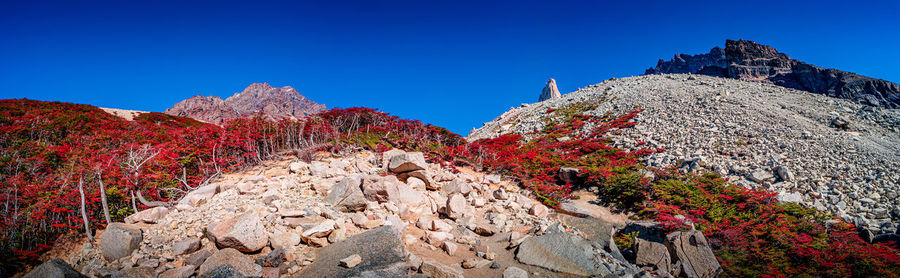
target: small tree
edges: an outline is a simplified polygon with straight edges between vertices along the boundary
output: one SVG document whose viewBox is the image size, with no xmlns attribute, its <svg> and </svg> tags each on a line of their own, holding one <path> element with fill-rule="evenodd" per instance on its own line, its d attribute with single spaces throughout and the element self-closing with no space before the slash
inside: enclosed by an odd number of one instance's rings
<svg viewBox="0 0 900 278">
<path fill-rule="evenodd" d="M 149 161 L 158 155 L 161 151 L 155 149 L 147 143 L 138 147 L 130 146 L 123 162 L 123 167 L 127 172 L 126 178 L 129 183 L 129 191 L 131 198 L 131 202 L 134 212 L 138 211 L 136 206 L 135 197 L 135 192 L 144 206 L 152 207 L 162 205 L 148 202 L 144 199 L 140 192 L 140 176 L 142 167 Z"/>
</svg>

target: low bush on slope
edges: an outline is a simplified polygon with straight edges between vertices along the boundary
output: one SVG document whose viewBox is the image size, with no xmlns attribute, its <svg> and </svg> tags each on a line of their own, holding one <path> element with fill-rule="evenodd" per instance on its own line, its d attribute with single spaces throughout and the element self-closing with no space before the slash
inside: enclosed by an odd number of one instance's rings
<svg viewBox="0 0 900 278">
<path fill-rule="evenodd" d="M 776 193 L 761 189 L 751 190 L 732 184 L 714 174 L 681 174 L 673 169 L 645 169 L 637 160 L 642 156 L 664 150 L 656 149 L 623 150 L 609 146 L 604 135 L 635 125 L 630 121 L 640 110 L 623 116 L 590 116 L 579 113 L 597 107 L 589 103 L 580 103 L 561 110 L 548 110 L 547 128 L 525 135 L 531 140 L 524 140 L 521 135 L 509 134 L 491 139 L 483 139 L 457 147 L 450 152 L 478 162 L 487 169 L 502 172 L 517 178 L 552 207 L 567 198 L 573 184 L 563 184 L 557 176 L 560 167 L 578 167 L 583 185 L 599 187 L 600 197 L 619 207 L 658 221 L 669 231 L 689 229 L 691 223 L 706 234 L 728 276 L 764 277 L 894 277 L 900 273 L 900 258 L 897 250 L 876 244 L 868 244 L 858 237 L 852 225 L 836 220 L 826 214 L 794 204 L 779 204 L 775 200 Z"/>
<path fill-rule="evenodd" d="M 5 268 L 16 269 L 24 263 L 33 262 L 41 252 L 51 248 L 56 236 L 71 230 L 91 230 L 101 229 L 110 221 L 119 221 L 138 210 L 161 204 L 171 204 L 189 190 L 205 183 L 212 177 L 244 166 L 257 163 L 270 156 L 284 150 L 335 150 L 357 146 L 380 150 L 396 147 L 412 148 L 434 153 L 447 146 L 464 142 L 462 138 L 441 128 L 399 118 L 368 108 L 335 109 L 297 121 L 265 121 L 261 116 L 232 120 L 221 127 L 185 118 L 156 113 L 145 113 L 130 121 L 111 115 L 94 106 L 29 100 L 1 100 L 0 105 L 0 202 L 0 263 Z M 81 191 L 84 195 L 85 215 L 81 214 Z"/>
</svg>

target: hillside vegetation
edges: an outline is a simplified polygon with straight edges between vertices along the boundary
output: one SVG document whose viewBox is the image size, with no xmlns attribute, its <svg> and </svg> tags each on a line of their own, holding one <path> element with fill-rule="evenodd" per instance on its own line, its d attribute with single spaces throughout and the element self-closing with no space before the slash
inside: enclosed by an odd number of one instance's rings
<svg viewBox="0 0 900 278">
<path fill-rule="evenodd" d="M 633 149 L 614 148 L 610 136 L 634 127 L 638 109 L 619 115 L 590 115 L 586 113 L 605 101 L 595 101 L 544 111 L 550 115 L 538 130 L 523 135 L 511 134 L 469 142 L 441 128 L 399 118 L 368 108 L 333 109 L 298 121 L 266 121 L 259 117 L 233 120 L 221 127 L 157 113 L 144 114 L 128 122 L 91 106 L 26 100 L 5 100 L 0 103 L 0 169 L 4 202 L 2 232 L 4 265 L 31 260 L 51 246 L 56 235 L 72 230 L 95 230 L 145 207 L 171 204 L 191 189 L 224 172 L 257 163 L 280 151 L 292 151 L 302 158 L 315 150 L 337 152 L 361 148 L 379 152 L 394 148 L 424 152 L 427 159 L 450 169 L 461 166 L 502 173 L 535 193 L 545 204 L 553 207 L 570 198 L 573 189 L 596 187 L 600 199 L 639 218 L 656 220 L 668 231 L 689 230 L 692 226 L 706 234 L 718 259 L 729 276 L 830 276 L 897 276 L 900 264 L 896 249 L 863 241 L 854 233 L 854 227 L 821 212 L 792 204 L 776 203 L 775 194 L 764 189 L 749 189 L 731 184 L 714 173 L 679 173 L 673 169 L 650 168 L 641 163 L 641 158 L 667 150 L 647 147 L 639 141 Z M 578 169 L 571 180 L 561 180 L 558 174 L 561 167 Z M 626 249 L 637 235 L 619 234 L 616 241 Z M 85 195 L 83 216 L 81 192 Z"/>
</svg>

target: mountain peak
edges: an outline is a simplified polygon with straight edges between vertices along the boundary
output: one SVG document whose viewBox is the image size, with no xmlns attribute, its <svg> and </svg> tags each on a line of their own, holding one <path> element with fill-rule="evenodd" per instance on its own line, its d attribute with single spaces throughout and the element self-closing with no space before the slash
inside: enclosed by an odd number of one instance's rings
<svg viewBox="0 0 900 278">
<path fill-rule="evenodd" d="M 669 61 L 660 60 L 655 67 L 646 70 L 645 74 L 682 73 L 689 73 L 769 83 L 789 88 L 846 99 L 868 105 L 889 108 L 900 108 L 900 85 L 883 80 L 864 76 L 850 72 L 819 67 L 796 60 L 770 46 L 761 44 L 748 40 L 726 40 L 724 51 L 715 46 L 710 53 L 693 55 L 677 54 Z"/>
<path fill-rule="evenodd" d="M 252 83 L 239 93 L 225 99 L 213 96 L 206 97 L 198 95 L 175 104 L 172 108 L 167 109 L 165 113 L 172 115 L 189 117 L 199 120 L 216 124 L 221 124 L 228 120 L 260 112 L 268 118 L 298 118 L 325 110 L 325 105 L 316 103 L 308 99 L 292 87 L 288 86 L 277 88 L 273 87 L 267 83 Z"/>
</svg>

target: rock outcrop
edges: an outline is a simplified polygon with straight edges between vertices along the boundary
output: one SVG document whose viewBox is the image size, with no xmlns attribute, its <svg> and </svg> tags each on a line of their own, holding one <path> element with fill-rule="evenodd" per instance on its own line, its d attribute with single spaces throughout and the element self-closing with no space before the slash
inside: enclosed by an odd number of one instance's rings
<svg viewBox="0 0 900 278">
<path fill-rule="evenodd" d="M 552 78 L 548 80 L 543 89 L 538 101 L 544 101 L 549 99 L 553 99 L 561 97 L 561 95 L 557 87 L 556 82 L 553 78 Z"/>
<path fill-rule="evenodd" d="M 889 108 L 900 108 L 900 85 L 887 81 L 835 69 L 826 69 L 795 60 L 771 47 L 746 40 L 727 40 L 725 50 L 715 46 L 708 54 L 689 55 L 678 54 L 670 61 L 660 60 L 656 67 L 646 70 L 645 74 L 680 73 L 689 73 L 732 78 L 751 81 L 761 81 L 777 85 L 850 100 L 867 105 Z"/>
<path fill-rule="evenodd" d="M 181 101 L 165 111 L 166 114 L 188 117 L 214 124 L 221 124 L 228 120 L 252 114 L 258 112 L 269 118 L 298 118 L 325 110 L 325 105 L 315 103 L 302 95 L 295 89 L 289 86 L 275 88 L 266 83 L 254 83 L 242 91 L 224 100 L 218 97 L 212 96 L 205 97 L 200 95 Z"/>
</svg>

